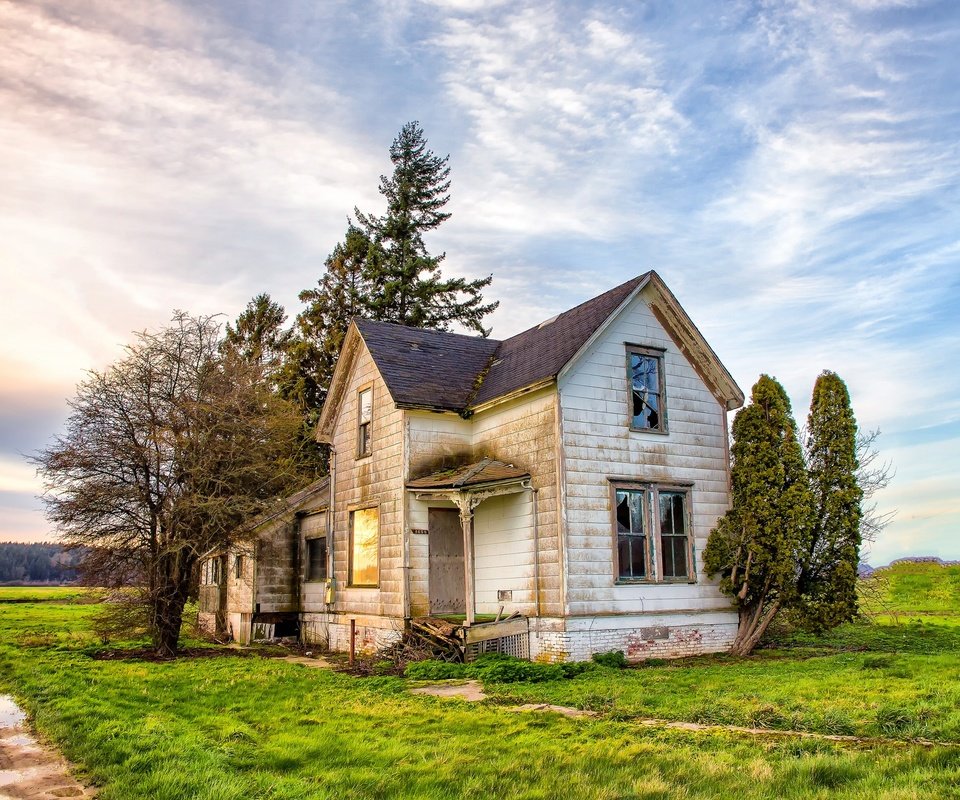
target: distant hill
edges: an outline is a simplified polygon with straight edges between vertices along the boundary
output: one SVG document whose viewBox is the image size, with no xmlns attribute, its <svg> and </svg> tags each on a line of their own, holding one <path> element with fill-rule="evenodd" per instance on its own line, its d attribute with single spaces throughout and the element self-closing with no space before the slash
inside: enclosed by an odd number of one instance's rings
<svg viewBox="0 0 960 800">
<path fill-rule="evenodd" d="M 66 552 L 62 545 L 49 543 L 0 543 L 0 584 L 31 585 L 37 584 L 60 585 L 70 583 L 76 580 L 76 566 L 79 556 L 76 552 Z"/>
<path fill-rule="evenodd" d="M 907 617 L 947 617 L 960 615 L 960 563 L 944 561 L 934 557 L 900 558 L 887 567 L 878 568 L 862 580 L 861 607 L 868 613 L 888 614 Z"/>
</svg>

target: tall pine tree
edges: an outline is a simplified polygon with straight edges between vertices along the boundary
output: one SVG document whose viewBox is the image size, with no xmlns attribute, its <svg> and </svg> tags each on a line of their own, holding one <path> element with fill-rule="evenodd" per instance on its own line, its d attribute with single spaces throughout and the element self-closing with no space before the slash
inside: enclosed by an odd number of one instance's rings
<svg viewBox="0 0 960 800">
<path fill-rule="evenodd" d="M 818 378 L 815 384 L 807 426 L 806 448 L 808 469 L 814 509 L 812 531 L 798 581 L 799 600 L 796 612 L 797 621 L 812 630 L 825 630 L 853 618 L 857 611 L 856 581 L 859 558 L 862 490 L 858 483 L 858 431 L 847 388 L 842 379 L 833 372 L 825 371 Z"/>
<path fill-rule="evenodd" d="M 439 268 L 445 254 L 434 256 L 427 251 L 423 236 L 451 217 L 444 209 L 449 199 L 449 157 L 437 157 L 427 146 L 423 130 L 416 121 L 405 124 L 389 149 L 395 172 L 389 177 L 381 175 L 380 190 L 388 204 L 383 217 L 356 212 L 357 222 L 348 221 L 347 234 L 325 261 L 325 272 L 315 287 L 302 291 L 299 298 L 307 305 L 297 318 L 279 383 L 281 395 L 299 404 L 309 425 L 315 423 L 325 398 L 345 333 L 353 316 L 447 331 L 454 322 L 486 336 L 482 321 L 499 303 L 483 303 L 482 290 L 490 284 L 492 277 L 468 281 L 462 278 L 444 279 Z"/>
<path fill-rule="evenodd" d="M 803 557 L 808 550 L 811 531 L 811 494 L 802 452 L 787 393 L 775 379 L 763 374 L 752 390 L 751 403 L 739 411 L 733 423 L 732 506 L 711 533 L 704 556 L 707 573 L 720 575 L 720 589 L 736 599 L 739 613 L 739 627 L 731 652 L 736 655 L 744 655 L 752 651 L 780 609 L 794 606 L 798 599 L 797 581 Z"/>
<path fill-rule="evenodd" d="M 483 327 L 483 318 L 497 307 L 497 303 L 483 303 L 482 290 L 490 284 L 492 277 L 468 281 L 462 278 L 444 278 L 439 270 L 446 253 L 435 256 L 428 253 L 423 237 L 425 233 L 435 229 L 451 216 L 444 209 L 449 200 L 450 179 L 449 156 L 439 157 L 429 149 L 422 127 L 415 121 L 404 125 L 390 147 L 390 157 L 395 169 L 390 177 L 381 176 L 379 191 L 387 200 L 386 214 L 381 217 L 356 212 L 358 222 L 371 244 L 365 266 L 366 278 L 376 289 L 369 297 L 367 311 L 370 318 L 418 327 L 447 330 L 454 321 L 485 336 L 490 332 Z"/>
</svg>

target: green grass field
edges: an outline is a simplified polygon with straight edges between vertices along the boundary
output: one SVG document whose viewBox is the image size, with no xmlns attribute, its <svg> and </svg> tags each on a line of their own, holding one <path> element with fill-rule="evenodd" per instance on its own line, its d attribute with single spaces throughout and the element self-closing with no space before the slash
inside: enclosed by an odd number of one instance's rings
<svg viewBox="0 0 960 800">
<path fill-rule="evenodd" d="M 715 657 L 623 670 L 598 668 L 573 679 L 534 684 L 490 684 L 493 701 L 480 704 L 410 695 L 404 678 L 357 678 L 270 658 L 225 656 L 164 663 L 94 659 L 99 646 L 89 626 L 97 607 L 68 596 L 35 603 L 4 603 L 0 591 L 0 690 L 13 693 L 30 713 L 38 730 L 61 746 L 107 800 L 272 798 L 584 798 L 608 800 L 615 798 L 943 798 L 960 796 L 960 746 L 922 747 L 909 741 L 917 735 L 949 742 L 960 737 L 960 628 L 927 624 L 846 626 L 828 637 L 787 636 L 749 659 Z M 887 737 L 895 741 L 851 743 L 790 737 L 649 728 L 635 718 L 648 717 Z M 600 717 L 577 720 L 508 710 L 509 703 L 535 700 L 598 709 Z"/>
</svg>

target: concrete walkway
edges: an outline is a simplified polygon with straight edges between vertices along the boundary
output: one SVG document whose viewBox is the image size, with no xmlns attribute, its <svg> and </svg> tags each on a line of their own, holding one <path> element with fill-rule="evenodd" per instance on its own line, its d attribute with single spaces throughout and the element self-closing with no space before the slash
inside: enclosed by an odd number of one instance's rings
<svg viewBox="0 0 960 800">
<path fill-rule="evenodd" d="M 51 748 L 40 744 L 30 732 L 26 724 L 26 716 L 9 695 L 0 695 L 0 800 L 51 800 L 55 798 L 82 798 L 95 796 L 95 790 L 84 787 L 72 777 L 70 765 Z"/>
</svg>

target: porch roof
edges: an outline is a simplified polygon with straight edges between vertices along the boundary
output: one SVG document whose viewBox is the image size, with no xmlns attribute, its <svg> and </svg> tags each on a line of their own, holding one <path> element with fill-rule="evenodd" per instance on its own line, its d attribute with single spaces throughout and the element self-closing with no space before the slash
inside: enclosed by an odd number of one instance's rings
<svg viewBox="0 0 960 800">
<path fill-rule="evenodd" d="M 468 487 L 518 481 L 530 478 L 529 473 L 512 465 L 490 458 L 485 458 L 478 462 L 455 468 L 434 473 L 407 483 L 407 489 L 420 490 L 463 489 Z"/>
</svg>

